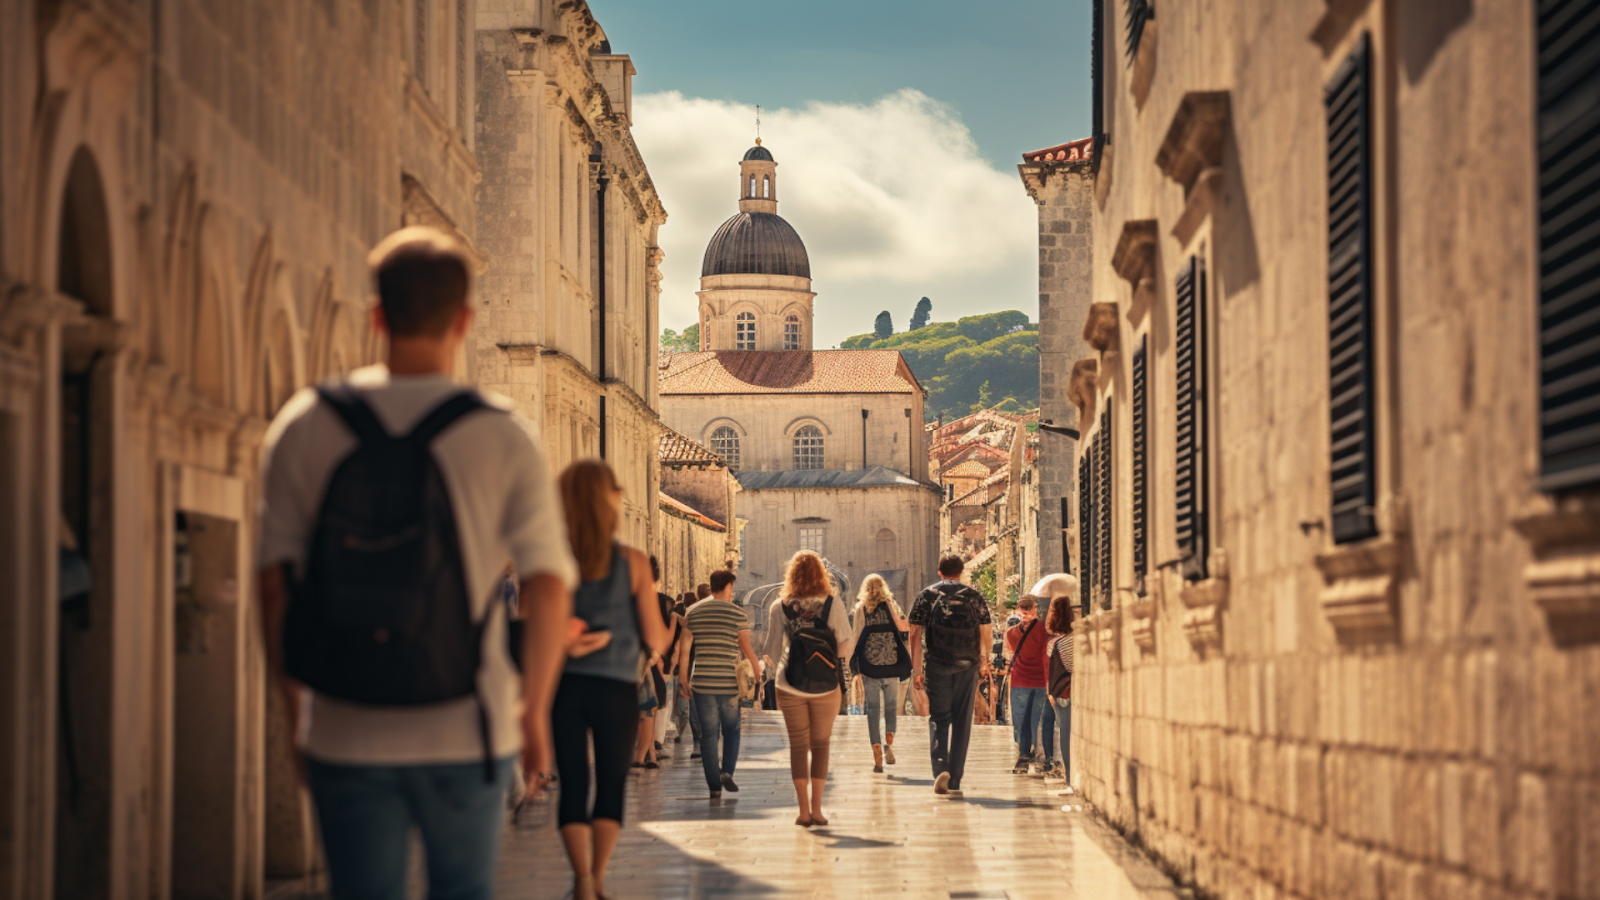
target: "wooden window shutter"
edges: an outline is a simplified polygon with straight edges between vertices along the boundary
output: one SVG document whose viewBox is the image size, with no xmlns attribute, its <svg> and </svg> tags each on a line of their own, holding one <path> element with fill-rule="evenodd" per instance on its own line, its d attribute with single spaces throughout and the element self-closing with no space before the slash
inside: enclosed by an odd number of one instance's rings
<svg viewBox="0 0 1600 900">
<path fill-rule="evenodd" d="M 1183 575 L 1191 581 L 1206 578 L 1209 546 L 1208 456 L 1207 452 L 1209 399 L 1206 372 L 1206 281 L 1203 261 L 1191 255 L 1180 271 L 1176 282 L 1175 401 L 1175 445 L 1176 449 L 1175 532 Z"/>
<path fill-rule="evenodd" d="M 1600 484 L 1600 0 L 1539 0 L 1537 5 L 1538 79 L 1538 154 L 1540 487 L 1556 491 Z"/>
<path fill-rule="evenodd" d="M 1363 33 L 1355 50 L 1341 65 L 1325 90 L 1328 166 L 1330 482 L 1331 531 L 1335 544 L 1360 540 L 1376 534 L 1376 483 L 1373 399 L 1372 190 L 1369 70 L 1370 37 Z"/>
<path fill-rule="evenodd" d="M 1092 467 L 1093 444 L 1084 446 L 1078 460 L 1078 513 L 1079 569 L 1081 605 L 1086 615 L 1089 608 L 1091 594 L 1095 585 L 1094 564 L 1094 511 L 1096 507 L 1093 490 Z"/>
<path fill-rule="evenodd" d="M 1154 16 L 1151 0 L 1126 0 L 1126 54 L 1130 64 L 1137 55 L 1146 22 Z"/>
<path fill-rule="evenodd" d="M 1147 364 L 1148 335 L 1143 335 L 1132 359 L 1131 398 L 1131 445 L 1130 450 L 1132 491 L 1131 516 L 1134 589 L 1142 597 L 1146 592 L 1145 582 L 1148 571 L 1147 477 L 1148 473 L 1147 458 L 1148 385 Z"/>
<path fill-rule="evenodd" d="M 1110 408 L 1102 410 L 1095 442 L 1095 471 L 1097 504 L 1095 549 L 1096 553 L 1096 574 L 1099 584 L 1102 607 L 1109 609 L 1112 603 L 1113 579 L 1112 573 L 1113 495 L 1111 428 Z"/>
</svg>

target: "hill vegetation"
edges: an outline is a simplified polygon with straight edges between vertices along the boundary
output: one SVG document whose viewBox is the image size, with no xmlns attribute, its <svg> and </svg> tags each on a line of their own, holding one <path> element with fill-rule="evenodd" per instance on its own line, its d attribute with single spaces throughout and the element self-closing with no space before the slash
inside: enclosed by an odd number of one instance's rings
<svg viewBox="0 0 1600 900">
<path fill-rule="evenodd" d="M 898 349 L 930 395 L 925 409 L 929 422 L 941 416 L 952 418 L 998 404 L 1007 409 L 1032 409 L 1038 405 L 1038 328 L 1022 311 L 1011 310 L 961 318 L 955 322 L 934 322 L 915 329 L 882 337 L 876 332 L 853 336 L 840 344 L 842 349 Z M 926 316 L 919 303 L 918 313 Z"/>
</svg>

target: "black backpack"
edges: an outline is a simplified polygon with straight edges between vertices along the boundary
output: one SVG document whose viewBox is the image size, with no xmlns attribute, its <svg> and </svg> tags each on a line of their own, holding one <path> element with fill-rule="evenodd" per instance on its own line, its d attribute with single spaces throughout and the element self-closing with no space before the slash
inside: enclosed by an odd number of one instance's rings
<svg viewBox="0 0 1600 900">
<path fill-rule="evenodd" d="M 980 662 L 981 654 L 978 642 L 979 615 L 970 596 L 976 593 L 969 588 L 959 584 L 940 584 L 928 589 L 934 593 L 925 630 L 928 661 L 926 665 L 932 670 L 950 672 L 970 670 Z"/>
<path fill-rule="evenodd" d="M 885 604 L 879 608 L 888 615 L 889 621 L 865 625 L 855 647 L 854 656 L 855 671 L 865 676 L 880 679 L 898 679 L 908 677 L 911 673 L 910 654 L 903 635 L 894 621 L 892 610 Z"/>
<path fill-rule="evenodd" d="M 786 603 L 781 607 L 789 623 L 790 643 L 784 674 L 789 686 L 802 693 L 821 694 L 840 686 L 842 677 L 835 633 L 828 625 L 833 599 L 830 594 L 814 619 L 802 620 L 799 612 Z"/>
<path fill-rule="evenodd" d="M 473 391 L 455 395 L 424 416 L 408 435 L 390 436 L 360 394 L 346 386 L 318 388 L 319 395 L 344 421 L 359 440 L 358 447 L 335 468 L 324 494 L 313 531 L 305 580 L 295 586 L 284 621 L 283 646 L 287 673 L 322 694 L 352 703 L 411 707 L 476 695 L 483 633 L 488 618 L 474 622 L 458 533 L 446 484 L 429 445 L 434 438 L 465 415 L 490 407 Z M 487 744 L 487 723 L 479 721 Z"/>
</svg>

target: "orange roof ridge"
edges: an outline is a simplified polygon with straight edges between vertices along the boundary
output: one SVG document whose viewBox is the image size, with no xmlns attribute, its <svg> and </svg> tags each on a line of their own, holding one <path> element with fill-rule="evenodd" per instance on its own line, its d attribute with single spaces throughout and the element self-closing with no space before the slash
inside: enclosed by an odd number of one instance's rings
<svg viewBox="0 0 1600 900">
<path fill-rule="evenodd" d="M 1093 151 L 1093 138 L 1083 138 L 1041 150 L 1026 152 L 1022 155 L 1024 162 L 1077 161 L 1090 159 Z"/>
</svg>

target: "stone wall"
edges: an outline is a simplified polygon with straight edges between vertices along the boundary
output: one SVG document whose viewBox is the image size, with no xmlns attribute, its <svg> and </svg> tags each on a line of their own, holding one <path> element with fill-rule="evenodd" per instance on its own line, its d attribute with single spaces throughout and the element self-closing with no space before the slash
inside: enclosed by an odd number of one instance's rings
<svg viewBox="0 0 1600 900">
<path fill-rule="evenodd" d="M 1534 15 L 1526 4 L 1288 3 L 1234 2 L 1162 5 L 1131 62 L 1124 56 L 1125 4 L 1104 3 L 1108 138 L 1094 190 L 1095 368 L 1076 379 L 1086 448 L 1110 410 L 1112 575 L 1105 606 L 1078 625 L 1072 775 L 1082 794 L 1182 880 L 1222 898 L 1600 897 L 1600 701 L 1594 606 L 1597 539 L 1593 496 L 1539 490 L 1537 233 Z M 1329 183 L 1324 89 L 1363 40 L 1370 40 L 1375 536 L 1335 543 L 1330 520 Z M 1200 368 L 1211 430 L 1201 471 L 1211 479 L 1205 574 L 1187 578 L 1177 537 L 1176 278 L 1194 256 L 1206 266 L 1207 362 Z M 1148 340 L 1148 568 L 1135 571 L 1132 521 L 1132 356 Z"/>
<path fill-rule="evenodd" d="M 1039 284 L 1040 422 L 1063 427 L 1079 427 L 1077 411 L 1067 396 L 1068 376 L 1075 361 L 1086 357 L 1091 350 L 1080 335 L 1091 300 L 1091 206 L 1093 186 L 1087 161 L 1030 161 L 1019 166 L 1025 185 L 1038 207 L 1039 235 Z M 1061 529 L 1071 525 L 1061 515 L 1063 499 L 1071 510 L 1077 509 L 1073 474 L 1074 442 L 1070 437 L 1041 431 L 1035 470 L 1037 479 L 1039 572 L 1063 572 Z"/>
</svg>

